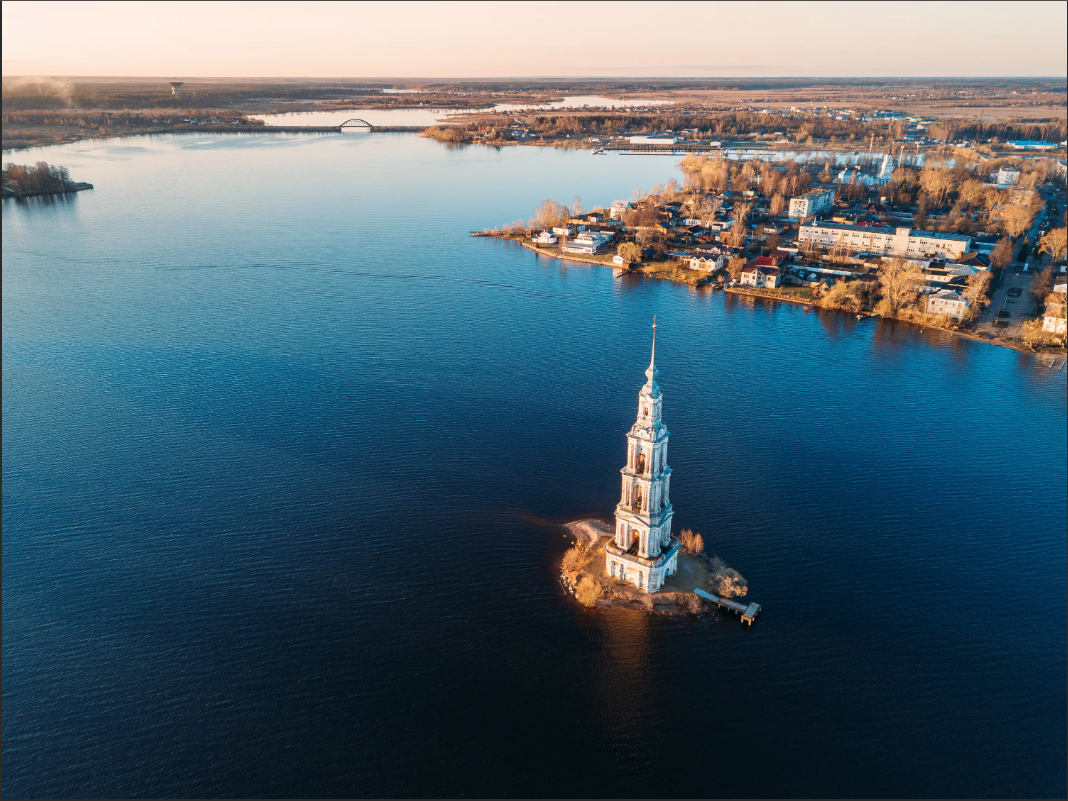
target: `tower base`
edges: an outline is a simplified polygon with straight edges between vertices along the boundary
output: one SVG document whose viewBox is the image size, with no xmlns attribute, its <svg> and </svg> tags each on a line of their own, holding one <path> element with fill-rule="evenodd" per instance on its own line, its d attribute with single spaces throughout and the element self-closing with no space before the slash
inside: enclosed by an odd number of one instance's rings
<svg viewBox="0 0 1068 801">
<path fill-rule="evenodd" d="M 668 547 L 659 556 L 648 558 L 622 550 L 612 539 L 605 545 L 606 557 L 605 571 L 608 576 L 628 583 L 648 593 L 657 592 L 662 586 L 666 578 L 677 571 L 680 542 L 673 536 Z"/>
</svg>

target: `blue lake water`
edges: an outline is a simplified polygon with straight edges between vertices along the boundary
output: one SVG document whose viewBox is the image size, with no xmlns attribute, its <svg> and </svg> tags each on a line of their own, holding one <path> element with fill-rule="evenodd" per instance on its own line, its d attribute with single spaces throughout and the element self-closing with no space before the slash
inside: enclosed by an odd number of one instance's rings
<svg viewBox="0 0 1068 801">
<path fill-rule="evenodd" d="M 158 136 L 82 143 L 19 154 L 16 160 L 60 163 L 97 188 L 60 201 L 3 202 L 3 795 L 8 796 L 1061 796 L 1066 789 L 1066 375 L 1027 355 L 900 325 L 723 296 L 546 258 L 467 232 L 525 217 L 544 197 L 604 204 L 678 175 L 671 157 L 631 158 L 532 148 L 450 148 L 410 135 L 263 135 Z M 746 578 L 764 613 L 750 631 L 734 619 L 657 618 L 583 610 L 561 594 L 554 573 L 568 541 L 556 522 L 612 512 L 656 313 L 676 527 L 690 527 Z"/>
</svg>

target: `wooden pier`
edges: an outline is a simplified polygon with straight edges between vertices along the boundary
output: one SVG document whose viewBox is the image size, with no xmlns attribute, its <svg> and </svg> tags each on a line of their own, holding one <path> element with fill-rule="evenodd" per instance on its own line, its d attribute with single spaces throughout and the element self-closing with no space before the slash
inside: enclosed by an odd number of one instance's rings
<svg viewBox="0 0 1068 801">
<path fill-rule="evenodd" d="M 755 603 L 744 604 L 725 598 L 714 595 L 695 587 L 694 591 L 698 596 L 716 604 L 720 607 L 729 609 L 741 615 L 741 622 L 751 625 L 760 612 L 761 606 Z"/>
</svg>

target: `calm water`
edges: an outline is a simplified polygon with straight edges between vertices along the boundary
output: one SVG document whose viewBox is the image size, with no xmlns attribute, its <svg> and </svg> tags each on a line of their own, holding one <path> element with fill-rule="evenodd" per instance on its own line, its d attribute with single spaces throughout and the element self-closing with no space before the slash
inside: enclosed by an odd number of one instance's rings
<svg viewBox="0 0 1068 801">
<path fill-rule="evenodd" d="M 545 196 L 602 204 L 676 175 L 671 158 L 636 159 L 533 148 L 451 150 L 413 135 L 168 136 L 83 143 L 23 155 L 65 165 L 98 188 L 59 202 L 3 203 L 3 792 L 5 796 L 659 795 L 664 796 L 1064 796 L 1066 792 L 1066 375 L 1014 352 L 893 325 L 752 302 L 547 259 L 466 232 L 524 216 Z M 581 610 L 560 594 L 553 566 L 568 543 L 554 522 L 611 512 L 656 312 L 677 525 L 691 527 L 745 576 L 765 612 L 751 631 L 734 619 L 665 619 Z"/>
</svg>

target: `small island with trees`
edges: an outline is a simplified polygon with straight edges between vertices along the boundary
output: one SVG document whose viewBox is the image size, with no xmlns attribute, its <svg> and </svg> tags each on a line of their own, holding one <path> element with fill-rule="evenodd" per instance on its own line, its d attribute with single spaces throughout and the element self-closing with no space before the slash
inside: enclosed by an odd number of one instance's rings
<svg viewBox="0 0 1068 801">
<path fill-rule="evenodd" d="M 747 580 L 717 556 L 707 556 L 703 536 L 686 528 L 679 533 L 681 547 L 678 557 L 678 570 L 666 580 L 660 591 L 649 593 L 606 573 L 604 545 L 614 536 L 611 527 L 599 519 L 585 519 L 569 523 L 566 527 L 576 539 L 574 545 L 565 552 L 560 567 L 560 577 L 565 590 L 586 607 L 627 609 L 656 614 L 701 614 L 713 611 L 693 589 L 704 589 L 721 598 L 736 599 L 748 595 Z"/>
<path fill-rule="evenodd" d="M 75 182 L 70 179 L 69 171 L 63 167 L 51 165 L 45 162 L 38 162 L 33 166 L 18 165 L 10 163 L 3 166 L 3 199 L 72 193 L 94 188 L 91 183 Z"/>
</svg>

